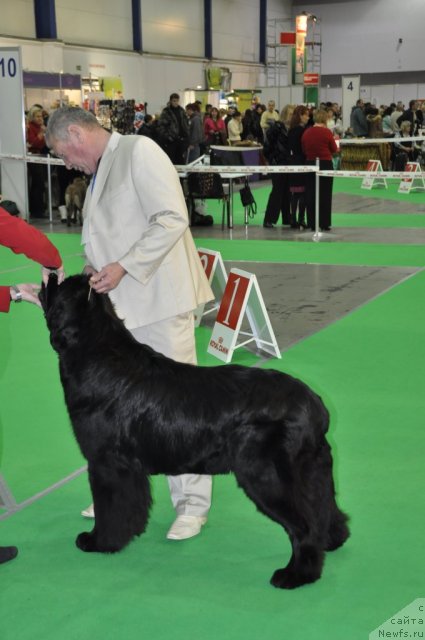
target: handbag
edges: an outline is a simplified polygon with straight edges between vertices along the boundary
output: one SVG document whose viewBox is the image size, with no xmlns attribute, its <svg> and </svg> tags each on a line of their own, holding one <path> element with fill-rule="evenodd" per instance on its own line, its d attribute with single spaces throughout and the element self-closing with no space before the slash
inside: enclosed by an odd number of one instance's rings
<svg viewBox="0 0 425 640">
<path fill-rule="evenodd" d="M 249 185 L 247 176 L 245 179 L 245 185 L 240 190 L 240 196 L 243 207 L 248 209 L 248 216 L 253 218 L 257 211 L 257 204 L 254 197 Z"/>
</svg>

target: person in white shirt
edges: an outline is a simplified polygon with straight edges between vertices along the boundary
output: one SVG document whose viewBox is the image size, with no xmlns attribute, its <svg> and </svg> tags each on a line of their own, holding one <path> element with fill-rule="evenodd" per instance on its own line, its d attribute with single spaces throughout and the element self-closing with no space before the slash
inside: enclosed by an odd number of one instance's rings
<svg viewBox="0 0 425 640">
<path fill-rule="evenodd" d="M 240 142 L 242 134 L 243 129 L 242 120 L 242 115 L 239 111 L 235 111 L 232 118 L 228 123 L 228 140 L 231 145 Z"/>
<path fill-rule="evenodd" d="M 275 105 L 275 100 L 269 100 L 267 106 L 267 110 L 263 112 L 261 118 L 260 125 L 263 131 L 264 137 L 266 137 L 267 131 L 271 124 L 280 120 L 279 114 L 276 110 Z"/>
</svg>

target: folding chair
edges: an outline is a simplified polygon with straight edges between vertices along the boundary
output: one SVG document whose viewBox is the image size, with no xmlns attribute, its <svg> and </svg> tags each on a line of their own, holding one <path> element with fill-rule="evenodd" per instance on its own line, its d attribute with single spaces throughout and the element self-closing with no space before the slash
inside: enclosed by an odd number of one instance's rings
<svg viewBox="0 0 425 640">
<path fill-rule="evenodd" d="M 219 173 L 190 173 L 187 180 L 188 190 L 188 201 L 190 218 L 192 218 L 192 214 L 195 208 L 194 201 L 196 198 L 204 200 L 207 199 L 218 199 L 222 200 L 222 227 L 224 230 L 225 217 L 227 213 L 227 224 L 230 225 L 230 204 L 228 194 L 226 194 L 222 178 Z"/>
</svg>

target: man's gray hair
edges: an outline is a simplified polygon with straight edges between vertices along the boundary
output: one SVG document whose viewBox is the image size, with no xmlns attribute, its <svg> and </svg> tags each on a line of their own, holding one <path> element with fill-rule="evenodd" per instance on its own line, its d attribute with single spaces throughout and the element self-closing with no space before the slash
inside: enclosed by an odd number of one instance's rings
<svg viewBox="0 0 425 640">
<path fill-rule="evenodd" d="M 54 139 L 63 140 L 69 139 L 68 126 L 74 124 L 90 129 L 96 128 L 101 126 L 98 122 L 95 116 L 91 112 L 79 107 L 67 107 L 69 106 L 59 108 L 51 113 L 48 120 L 46 132 L 46 138 L 48 145 L 50 140 Z"/>
</svg>

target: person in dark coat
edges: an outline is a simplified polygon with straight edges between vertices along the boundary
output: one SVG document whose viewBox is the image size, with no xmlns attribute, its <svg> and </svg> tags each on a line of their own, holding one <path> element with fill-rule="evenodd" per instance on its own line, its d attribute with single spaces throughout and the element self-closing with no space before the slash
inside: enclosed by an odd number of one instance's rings
<svg viewBox="0 0 425 640">
<path fill-rule="evenodd" d="M 309 108 L 303 105 L 299 105 L 295 109 L 290 122 L 288 134 L 288 143 L 291 155 L 291 164 L 297 166 L 301 166 L 305 164 L 305 156 L 302 147 L 301 140 L 307 124 L 309 120 Z M 295 173 L 289 175 L 289 186 L 291 201 L 291 228 L 306 228 L 305 215 L 305 210 L 306 206 L 305 199 L 305 173 Z"/>
<path fill-rule="evenodd" d="M 179 104 L 180 97 L 176 92 L 170 95 L 170 101 L 160 114 L 158 126 L 159 141 L 160 145 L 169 157 L 173 164 L 185 164 L 187 151 L 189 144 L 189 122 L 185 111 Z"/>
<path fill-rule="evenodd" d="M 278 220 L 281 211 L 283 224 L 290 224 L 289 173 L 271 173 L 272 189 L 269 196 L 263 223 L 263 227 L 272 229 Z M 287 119 L 287 109 L 285 106 L 280 115 L 280 119 L 276 122 L 269 125 L 266 139 L 264 143 L 264 156 L 270 165 L 290 165 L 291 159 L 288 141 L 288 130 L 285 122 Z"/>
</svg>

